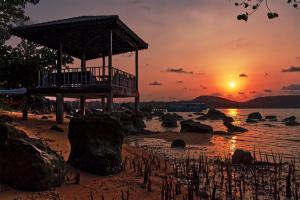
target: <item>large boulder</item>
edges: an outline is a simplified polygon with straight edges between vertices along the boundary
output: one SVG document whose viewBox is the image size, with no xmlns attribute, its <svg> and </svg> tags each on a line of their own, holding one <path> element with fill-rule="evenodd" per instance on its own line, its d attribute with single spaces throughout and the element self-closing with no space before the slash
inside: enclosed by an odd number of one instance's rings
<svg viewBox="0 0 300 200">
<path fill-rule="evenodd" d="M 94 174 L 105 175 L 116 173 L 120 171 L 122 162 L 121 155 L 122 146 L 124 134 L 124 130 L 118 119 L 109 115 L 103 114 L 102 115 L 92 116 L 88 116 L 80 118 L 73 118 L 70 120 L 68 137 L 71 145 L 71 150 L 68 162 L 73 166 L 80 169 Z"/>
<path fill-rule="evenodd" d="M 165 127 L 171 128 L 174 127 L 178 127 L 177 120 L 178 119 L 176 115 L 168 113 L 163 116 L 162 117 L 162 126 Z"/>
<path fill-rule="evenodd" d="M 12 123 L 13 121 L 12 117 L 10 117 L 10 116 L 5 114 L 1 114 L 0 117 L 0 123 Z"/>
<path fill-rule="evenodd" d="M 250 152 L 249 151 L 245 151 L 241 149 L 236 149 L 233 155 L 232 156 L 232 163 L 235 164 L 251 164 L 253 162 L 253 158 Z"/>
<path fill-rule="evenodd" d="M 300 126 L 300 123 L 296 121 L 286 121 L 285 124 L 287 126 Z"/>
<path fill-rule="evenodd" d="M 64 182 L 65 168 L 65 162 L 62 156 L 59 155 L 46 146 L 39 140 L 27 137 L 26 133 L 7 124 L 2 123 L 0 126 L 0 181 L 17 189 L 33 191 L 44 190 L 51 189 L 49 188 L 59 186 Z"/>
<path fill-rule="evenodd" d="M 223 123 L 226 128 L 227 126 L 227 131 L 230 133 L 238 132 L 239 133 L 247 132 L 248 130 L 242 127 L 237 126 L 232 124 L 230 121 L 224 120 Z"/>
<path fill-rule="evenodd" d="M 215 120 L 222 120 L 228 118 L 224 113 L 218 110 L 212 108 L 208 110 L 207 114 L 205 114 L 197 118 L 197 120 L 208 120 L 206 119 Z"/>
<path fill-rule="evenodd" d="M 254 112 L 249 114 L 247 119 L 256 120 L 262 120 L 263 119 L 262 115 L 258 112 Z"/>
<path fill-rule="evenodd" d="M 195 122 L 192 120 L 187 120 L 180 122 L 181 126 L 181 128 L 180 132 L 186 132 L 203 133 L 207 133 L 212 134 L 213 132 L 213 128 L 211 126 L 199 123 L 200 122 Z"/>
</svg>

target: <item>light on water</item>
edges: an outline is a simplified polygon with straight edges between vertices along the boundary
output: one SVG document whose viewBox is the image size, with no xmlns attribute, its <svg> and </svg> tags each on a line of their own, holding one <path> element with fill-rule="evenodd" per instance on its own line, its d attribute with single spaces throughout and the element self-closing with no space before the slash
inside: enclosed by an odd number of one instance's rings
<svg viewBox="0 0 300 200">
<path fill-rule="evenodd" d="M 300 138 L 300 127 L 292 127 L 286 126 L 281 121 L 285 118 L 291 116 L 295 116 L 300 120 L 300 109 L 219 109 L 227 115 L 234 118 L 234 124 L 245 128 L 249 130 L 248 132 L 226 136 L 221 136 L 215 135 L 208 139 L 209 144 L 200 144 L 202 145 L 193 144 L 193 148 L 189 150 L 200 149 L 210 155 L 215 156 L 222 156 L 232 154 L 236 148 L 240 148 L 251 151 L 253 151 L 254 147 L 258 150 L 269 153 L 274 152 L 286 155 L 292 155 L 299 159 L 300 155 L 300 150 L 299 146 Z M 245 123 L 248 114 L 253 112 L 260 112 L 263 116 L 272 115 L 276 115 L 279 121 L 264 121 L 254 124 Z M 147 129 L 164 133 L 165 132 L 180 132 L 180 127 L 167 129 L 161 126 L 161 122 L 156 117 L 155 119 L 146 122 Z M 170 148 L 170 142 L 162 142 L 153 138 L 143 138 L 145 139 L 136 141 L 138 144 L 147 146 L 147 140 L 151 140 L 151 144 L 155 143 L 156 148 Z M 227 131 L 221 120 L 207 120 L 200 122 L 212 126 L 215 131 Z M 195 119 L 199 116 L 194 115 L 190 116 L 192 113 L 177 113 L 184 117 L 184 119 Z M 193 134 L 192 137 L 204 137 L 200 134 Z M 271 127 L 267 125 L 273 125 Z"/>
</svg>

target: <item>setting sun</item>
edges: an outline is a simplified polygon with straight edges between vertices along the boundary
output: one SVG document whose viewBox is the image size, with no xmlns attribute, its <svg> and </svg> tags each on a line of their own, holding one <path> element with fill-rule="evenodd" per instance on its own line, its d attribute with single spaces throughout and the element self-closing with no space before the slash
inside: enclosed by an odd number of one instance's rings
<svg viewBox="0 0 300 200">
<path fill-rule="evenodd" d="M 236 87 L 236 83 L 234 81 L 230 81 L 229 83 L 229 87 L 232 89 L 234 89 Z"/>
</svg>

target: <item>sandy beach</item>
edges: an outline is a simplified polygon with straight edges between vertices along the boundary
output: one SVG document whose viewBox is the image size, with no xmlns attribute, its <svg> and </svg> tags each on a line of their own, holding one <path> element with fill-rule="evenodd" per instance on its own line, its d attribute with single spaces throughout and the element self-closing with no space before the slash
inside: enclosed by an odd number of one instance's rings
<svg viewBox="0 0 300 200">
<path fill-rule="evenodd" d="M 68 181 L 60 187 L 51 189 L 52 190 L 37 192 L 27 192 L 16 190 L 7 186 L 1 185 L 0 190 L 0 199 L 20 199 L 24 200 L 29 199 L 81 199 L 92 199 L 91 194 L 94 199 L 101 199 L 103 194 L 104 199 L 121 199 L 122 190 L 125 194 L 129 189 L 130 199 L 160 199 L 161 186 L 163 179 L 161 174 L 157 172 L 151 176 L 151 193 L 143 185 L 143 181 L 142 177 L 137 177 L 133 171 L 129 169 L 125 169 L 121 173 L 110 176 L 98 176 L 82 172 L 80 172 L 80 183 L 75 185 L 74 180 Z M 68 120 L 60 126 L 65 132 L 58 132 L 48 129 L 55 124 L 54 115 L 47 115 L 50 120 L 41 120 L 41 115 L 36 115 L 30 114 L 28 121 L 21 120 L 21 113 L 13 112 L 3 112 L 3 114 L 7 114 L 13 117 L 13 126 L 26 132 L 30 137 L 39 138 L 51 148 L 63 155 L 64 159 L 67 160 L 70 150 L 70 145 L 67 137 L 68 131 Z M 128 159 L 134 159 L 140 157 L 144 152 L 140 149 L 123 143 L 122 157 Z M 166 139 L 171 140 L 172 136 L 178 137 L 172 133 L 162 136 Z M 161 137 L 162 135 L 153 135 L 153 137 Z"/>
</svg>

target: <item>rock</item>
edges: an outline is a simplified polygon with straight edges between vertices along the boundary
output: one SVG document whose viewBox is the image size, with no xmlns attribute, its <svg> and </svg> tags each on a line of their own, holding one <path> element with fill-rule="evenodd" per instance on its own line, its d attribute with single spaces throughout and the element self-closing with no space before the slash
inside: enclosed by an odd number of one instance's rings
<svg viewBox="0 0 300 200">
<path fill-rule="evenodd" d="M 165 127 L 178 127 L 177 121 L 177 117 L 175 115 L 168 113 L 163 116 L 162 117 L 162 126 Z"/>
<path fill-rule="evenodd" d="M 262 120 L 263 119 L 262 115 L 258 112 L 252 112 L 254 113 L 250 113 L 248 116 L 248 119 L 255 120 Z"/>
<path fill-rule="evenodd" d="M 193 117 L 193 115 L 192 114 L 188 114 L 188 117 Z"/>
<path fill-rule="evenodd" d="M 296 121 L 296 117 L 295 116 L 292 116 L 288 117 L 282 120 L 282 122 L 295 121 Z"/>
<path fill-rule="evenodd" d="M 42 116 L 41 119 L 44 120 L 48 120 L 48 117 L 46 116 Z"/>
<path fill-rule="evenodd" d="M 13 121 L 12 117 L 10 117 L 10 116 L 5 114 L 1 114 L 0 117 L 0 123 L 12 123 Z"/>
<path fill-rule="evenodd" d="M 201 116 L 196 119 L 199 120 L 208 120 L 206 119 L 215 120 L 222 120 L 226 118 L 228 118 L 224 113 L 218 110 L 211 108 L 213 109 L 209 109 L 207 113 L 207 114 Z"/>
<path fill-rule="evenodd" d="M 278 121 L 277 118 L 277 116 L 273 115 L 268 115 L 264 118 L 267 120 L 272 121 Z"/>
<path fill-rule="evenodd" d="M 19 130 L 7 124 L 0 124 L 0 179 L 2 183 L 9 185 L 17 189 L 33 191 L 44 190 L 59 186 L 64 182 L 65 170 L 65 163 L 63 157 L 59 155 L 46 146 L 39 140 L 28 137 L 25 132 Z"/>
<path fill-rule="evenodd" d="M 270 127 L 277 127 L 277 126 L 270 124 L 264 124 L 265 126 Z"/>
<path fill-rule="evenodd" d="M 300 124 L 299 122 L 295 121 L 286 121 L 285 124 L 287 126 L 299 126 Z"/>
<path fill-rule="evenodd" d="M 245 132 L 249 131 L 248 130 L 242 127 L 236 126 L 231 123 L 231 122 L 224 120 L 223 122 L 224 126 L 226 126 L 228 130 L 228 132 L 232 133 L 237 132 L 241 133 Z"/>
<path fill-rule="evenodd" d="M 231 122 L 231 123 L 235 121 L 234 120 L 232 117 L 225 116 L 227 117 L 223 119 L 224 121 Z"/>
<path fill-rule="evenodd" d="M 186 120 L 179 123 L 181 124 L 181 128 L 180 132 L 186 132 L 203 133 L 207 133 L 212 134 L 213 132 L 213 128 L 211 126 L 199 123 L 200 122 L 195 122 L 192 120 Z"/>
<path fill-rule="evenodd" d="M 184 140 L 180 139 L 177 139 L 173 141 L 171 145 L 171 148 L 185 148 L 186 146 L 186 144 Z"/>
<path fill-rule="evenodd" d="M 59 132 L 64 132 L 64 130 L 58 126 L 57 125 L 53 125 L 50 127 L 50 131 L 51 130 Z"/>
<path fill-rule="evenodd" d="M 70 120 L 68 137 L 71 145 L 71 151 L 68 160 L 69 163 L 76 168 L 95 174 L 102 175 L 106 175 L 116 173 L 120 171 L 122 162 L 121 154 L 124 135 L 124 130 L 119 120 L 109 115 L 103 114 L 102 115 L 81 117 L 82 118 L 73 118 Z"/>
<path fill-rule="evenodd" d="M 120 122 L 121 126 L 122 125 L 124 132 L 125 135 L 132 135 L 141 134 L 144 132 L 145 124 L 143 120 L 144 115 L 140 112 L 132 111 L 125 111 L 121 112 L 113 112 L 112 115 L 113 116 L 117 118 Z M 102 115 L 101 113 L 100 116 Z"/>
<path fill-rule="evenodd" d="M 258 123 L 258 121 L 256 120 L 247 118 L 246 121 L 248 123 Z"/>
<path fill-rule="evenodd" d="M 236 149 L 233 155 L 232 156 L 232 163 L 235 164 L 243 164 L 247 165 L 252 163 L 253 162 L 253 158 L 250 152 L 249 151 L 245 151 L 241 149 Z"/>
<path fill-rule="evenodd" d="M 214 130 L 213 135 L 232 135 L 228 132 L 224 131 L 215 131 Z"/>
<path fill-rule="evenodd" d="M 205 114 L 201 112 L 196 112 L 192 114 L 196 115 L 201 116 Z"/>
<path fill-rule="evenodd" d="M 171 114 L 178 120 L 182 120 L 184 118 L 182 116 L 176 113 Z"/>
</svg>

